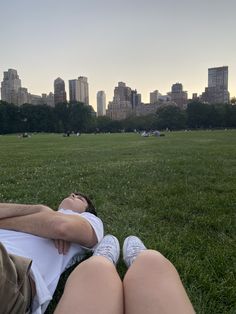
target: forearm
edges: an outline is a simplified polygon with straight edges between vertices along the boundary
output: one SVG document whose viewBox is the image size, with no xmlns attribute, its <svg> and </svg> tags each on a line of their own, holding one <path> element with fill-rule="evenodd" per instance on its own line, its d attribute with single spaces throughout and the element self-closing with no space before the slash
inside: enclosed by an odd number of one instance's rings
<svg viewBox="0 0 236 314">
<path fill-rule="evenodd" d="M 44 237 L 52 239 L 58 239 L 58 232 L 56 232 L 57 227 L 55 223 L 54 215 L 54 211 L 49 212 L 45 212 L 41 211 L 43 212 L 37 212 L 33 214 L 22 216 L 0 219 L 0 228 L 2 229 L 6 229 L 10 230 L 19 231 L 32 234 L 38 236 Z"/>
<path fill-rule="evenodd" d="M 94 231 L 92 227 L 88 221 L 78 215 L 67 215 L 59 213 L 52 210 L 50 211 L 44 211 L 28 215 L 23 216 L 0 219 L 0 228 L 29 233 L 34 235 L 52 239 L 59 239 L 71 242 L 74 242 L 84 246 L 91 247 L 97 243 L 97 239 Z"/>
<path fill-rule="evenodd" d="M 9 203 L 0 203 L 0 220 L 6 218 L 17 217 L 21 216 L 25 216 L 37 213 L 44 211 L 48 211 L 52 210 L 48 207 L 43 205 L 38 204 L 38 205 L 19 204 Z"/>
</svg>

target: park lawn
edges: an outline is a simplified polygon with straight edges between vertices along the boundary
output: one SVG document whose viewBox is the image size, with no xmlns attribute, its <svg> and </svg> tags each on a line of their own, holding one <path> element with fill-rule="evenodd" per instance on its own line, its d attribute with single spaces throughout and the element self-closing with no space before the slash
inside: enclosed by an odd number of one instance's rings
<svg viewBox="0 0 236 314">
<path fill-rule="evenodd" d="M 80 136 L 63 137 L 57 134 L 36 134 L 29 138 L 19 138 L 15 135 L 7 136 L 0 136 L 0 202 L 44 203 L 55 209 L 60 200 L 70 192 L 78 190 L 90 195 L 94 201 L 105 226 L 105 232 L 114 234 L 119 238 L 121 245 L 126 236 L 133 234 L 139 236 L 149 248 L 158 250 L 171 260 L 178 270 L 197 313 L 236 313 L 236 247 L 235 243 L 236 175 L 236 130 L 214 131 L 167 132 L 164 137 L 152 137 L 144 138 L 137 134 L 128 133 L 116 134 L 84 134 Z M 65 279 L 60 282 L 54 298 L 47 312 L 51 314 L 63 289 Z M 125 271 L 125 267 L 121 259 L 117 269 L 123 278 Z"/>
</svg>

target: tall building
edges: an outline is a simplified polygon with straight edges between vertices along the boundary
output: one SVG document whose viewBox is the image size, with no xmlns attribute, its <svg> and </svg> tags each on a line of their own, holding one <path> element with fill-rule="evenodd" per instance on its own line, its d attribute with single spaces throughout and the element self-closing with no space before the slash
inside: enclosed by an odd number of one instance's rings
<svg viewBox="0 0 236 314">
<path fill-rule="evenodd" d="M 117 87 L 115 87 L 113 101 L 108 104 L 107 114 L 111 119 L 116 120 L 120 120 L 124 119 L 133 114 L 132 96 L 132 92 L 131 88 L 126 86 L 127 85 L 123 82 L 119 82 Z"/>
<path fill-rule="evenodd" d="M 159 96 L 161 96 L 161 95 L 158 90 L 154 90 L 156 91 L 150 92 L 150 104 L 153 104 L 158 102 Z"/>
<path fill-rule="evenodd" d="M 205 88 L 205 91 L 202 95 L 201 99 L 209 103 L 229 103 L 229 98 L 230 100 L 228 89 L 228 66 L 222 66 L 224 67 L 209 68 L 208 71 L 208 86 L 209 87 Z"/>
<path fill-rule="evenodd" d="M 114 120 L 120 120 L 125 119 L 131 115 L 135 116 L 137 111 L 139 110 L 140 106 L 142 106 L 141 99 L 141 94 L 138 93 L 136 89 L 134 91 L 123 82 L 119 82 L 117 87 L 115 87 L 113 101 L 112 101 L 108 103 L 107 116 Z"/>
<path fill-rule="evenodd" d="M 151 105 L 155 104 L 159 104 L 159 106 L 164 105 L 168 105 L 171 100 L 171 97 L 168 95 L 162 95 L 158 90 L 154 90 L 156 91 L 150 92 L 150 103 Z"/>
<path fill-rule="evenodd" d="M 97 114 L 98 116 L 102 116 L 106 115 L 106 95 L 104 91 L 98 91 L 97 94 Z"/>
<path fill-rule="evenodd" d="M 141 94 L 138 94 L 136 90 L 132 90 L 129 86 L 128 88 L 125 83 L 119 82 L 117 87 L 115 87 L 113 101 L 108 103 L 108 108 L 106 112 L 107 116 L 114 120 L 120 120 L 128 118 L 130 116 L 140 116 L 152 114 L 155 114 L 158 108 L 162 106 L 171 105 L 176 105 L 176 103 L 172 101 L 170 96 L 166 95 L 162 95 L 158 93 L 158 101 L 152 104 L 143 104 L 141 101 Z"/>
<path fill-rule="evenodd" d="M 188 102 L 188 95 L 186 91 L 183 91 L 183 85 L 180 83 L 176 83 L 172 85 L 171 92 L 168 93 L 168 94 L 171 98 L 172 101 L 176 103 L 176 105 L 182 109 L 186 107 Z"/>
<path fill-rule="evenodd" d="M 140 104 L 141 106 L 141 94 L 138 94 L 136 88 L 135 90 L 131 90 L 131 101 L 132 109 L 135 110 Z"/>
<path fill-rule="evenodd" d="M 89 105 L 89 86 L 88 84 L 87 77 L 80 76 L 79 78 L 78 76 L 78 101 L 79 101 L 87 105 Z"/>
<path fill-rule="evenodd" d="M 27 88 L 20 87 L 18 90 L 18 99 L 17 104 L 20 105 L 27 103 L 30 103 L 30 98 Z"/>
<path fill-rule="evenodd" d="M 27 89 L 28 88 L 21 87 L 21 80 L 20 80 L 16 70 L 12 69 L 8 69 L 8 71 L 4 72 L 4 76 L 3 80 L 1 84 L 1 99 L 6 102 L 15 104 L 16 105 L 21 105 L 26 103 L 35 105 L 46 104 L 52 106 L 54 105 L 54 97 L 53 93 L 49 93 L 49 95 L 43 94 L 41 96 L 30 94 Z"/>
<path fill-rule="evenodd" d="M 56 78 L 58 79 L 54 80 L 54 101 L 55 105 L 59 103 L 64 103 L 66 102 L 66 98 L 65 85 L 64 80 L 60 79 L 62 78 Z"/>
<path fill-rule="evenodd" d="M 30 104 L 35 105 L 42 105 L 43 103 L 42 97 L 40 95 L 30 94 Z"/>
<path fill-rule="evenodd" d="M 51 91 L 48 95 L 45 93 L 44 93 L 40 96 L 41 95 L 30 94 L 29 92 L 29 103 L 33 105 L 47 105 L 51 107 L 54 107 L 54 95 Z"/>
<path fill-rule="evenodd" d="M 48 95 L 45 93 L 42 94 L 41 101 L 42 104 L 45 104 L 51 107 L 54 107 L 54 95 L 51 91 Z"/>
<path fill-rule="evenodd" d="M 115 86 L 114 93 L 114 97 L 118 100 L 122 102 L 123 101 L 127 101 L 131 102 L 131 88 L 126 86 L 127 85 L 123 82 L 118 82 L 118 86 L 116 88 Z"/>
<path fill-rule="evenodd" d="M 79 101 L 79 97 L 78 80 L 76 79 L 71 79 L 73 80 L 69 80 L 69 98 L 70 102 L 75 102 Z"/>
<path fill-rule="evenodd" d="M 69 100 L 72 102 L 76 102 L 78 101 L 83 103 L 87 105 L 89 105 L 89 87 L 87 77 L 85 77 L 81 76 L 76 79 L 69 80 Z"/>
<path fill-rule="evenodd" d="M 21 81 L 17 73 L 17 70 L 13 69 L 8 69 L 8 71 L 5 71 L 4 74 L 3 80 L 1 83 L 1 100 L 4 101 L 18 105 L 18 92 L 21 87 Z"/>
</svg>

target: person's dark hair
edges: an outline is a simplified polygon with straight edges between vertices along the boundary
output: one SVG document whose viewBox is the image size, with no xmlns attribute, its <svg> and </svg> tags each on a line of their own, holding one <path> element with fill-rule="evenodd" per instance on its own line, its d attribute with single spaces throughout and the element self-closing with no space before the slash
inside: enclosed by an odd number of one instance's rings
<svg viewBox="0 0 236 314">
<path fill-rule="evenodd" d="M 85 211 L 85 212 L 89 212 L 95 215 L 96 216 L 97 216 L 97 212 L 95 207 L 90 199 L 84 194 L 80 192 L 74 192 L 74 194 L 82 196 L 87 201 L 88 205 Z"/>
</svg>

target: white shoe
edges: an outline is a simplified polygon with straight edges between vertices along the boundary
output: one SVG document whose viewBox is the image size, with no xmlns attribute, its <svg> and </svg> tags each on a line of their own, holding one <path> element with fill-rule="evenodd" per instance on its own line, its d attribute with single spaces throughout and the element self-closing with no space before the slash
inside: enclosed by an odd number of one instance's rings
<svg viewBox="0 0 236 314">
<path fill-rule="evenodd" d="M 130 236 L 126 238 L 123 245 L 123 259 L 127 267 L 128 267 L 132 264 L 134 260 L 138 255 L 141 251 L 146 250 L 146 248 L 142 241 L 137 237 L 135 236 Z"/>
<path fill-rule="evenodd" d="M 116 265 L 119 258 L 120 252 L 120 247 L 118 239 L 115 236 L 111 235 L 106 235 L 96 247 L 94 251 L 93 256 L 103 256 L 110 260 L 110 261 Z"/>
</svg>

